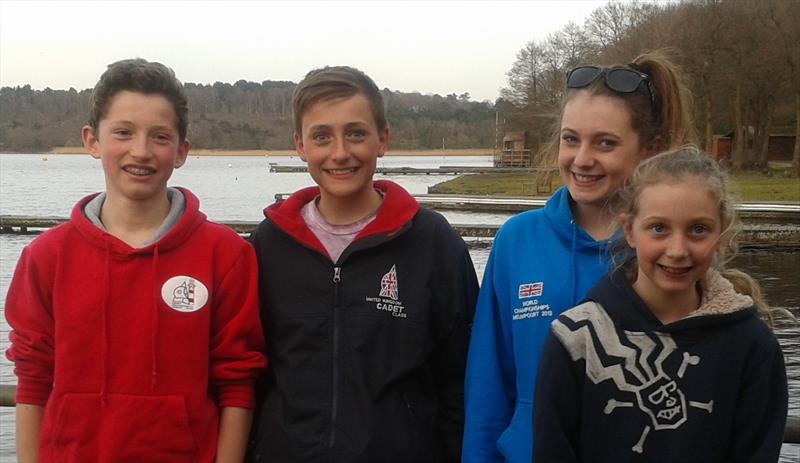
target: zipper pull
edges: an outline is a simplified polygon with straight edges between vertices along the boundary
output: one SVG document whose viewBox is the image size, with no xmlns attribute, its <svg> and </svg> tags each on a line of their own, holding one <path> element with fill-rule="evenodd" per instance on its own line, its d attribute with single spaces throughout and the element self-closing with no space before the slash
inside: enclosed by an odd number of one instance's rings
<svg viewBox="0 0 800 463">
<path fill-rule="evenodd" d="M 341 281 L 340 272 L 341 274 L 341 267 L 334 267 L 334 269 L 333 282 L 337 284 Z"/>
</svg>

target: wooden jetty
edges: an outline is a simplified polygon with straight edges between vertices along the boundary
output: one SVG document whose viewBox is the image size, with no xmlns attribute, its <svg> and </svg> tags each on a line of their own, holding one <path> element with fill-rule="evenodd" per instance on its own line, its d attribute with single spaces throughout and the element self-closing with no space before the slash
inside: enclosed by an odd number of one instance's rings
<svg viewBox="0 0 800 463">
<path fill-rule="evenodd" d="M 450 175 L 473 174 L 498 173 L 513 173 L 526 174 L 557 171 L 557 168 L 504 167 L 493 167 L 489 166 L 485 167 L 467 166 L 441 166 L 433 168 L 391 167 L 376 167 L 376 174 L 389 175 Z M 269 172 L 274 173 L 304 173 L 308 171 L 306 165 L 293 166 L 279 165 L 270 163 L 269 168 Z"/>
<path fill-rule="evenodd" d="M 739 236 L 740 248 L 749 249 L 758 249 L 763 248 L 789 250 L 800 250 L 800 224 L 796 223 L 794 225 L 745 222 L 742 231 Z M 66 217 L 0 216 L 0 234 L 37 234 L 47 229 L 67 221 Z M 464 238 L 469 238 L 466 243 L 472 247 L 483 247 L 488 246 L 487 240 L 492 240 L 501 225 L 495 224 L 462 224 L 454 223 L 450 224 L 458 234 Z M 221 223 L 231 228 L 241 235 L 249 235 L 259 223 L 254 221 L 221 221 Z"/>
<path fill-rule="evenodd" d="M 783 442 L 788 443 L 800 443 L 800 416 L 789 416 L 787 419 Z M 15 407 L 15 396 L 16 386 L 14 385 L 4 384 L 6 385 L 0 385 L 0 407 Z"/>
</svg>

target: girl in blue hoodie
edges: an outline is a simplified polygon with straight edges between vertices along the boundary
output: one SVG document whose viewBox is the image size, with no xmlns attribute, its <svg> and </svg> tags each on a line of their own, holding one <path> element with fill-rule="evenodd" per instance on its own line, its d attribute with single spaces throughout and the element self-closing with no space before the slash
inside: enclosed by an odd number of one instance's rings
<svg viewBox="0 0 800 463">
<path fill-rule="evenodd" d="M 565 186 L 554 193 L 543 209 L 522 213 L 510 219 L 498 232 L 486 267 L 475 316 L 469 352 L 465 388 L 466 416 L 462 462 L 497 462 L 530 463 L 532 456 L 532 399 L 540 353 L 552 320 L 565 310 L 577 304 L 608 269 L 608 244 L 613 232 L 613 219 L 608 203 L 641 161 L 664 149 L 682 145 L 693 138 L 687 90 L 676 67 L 662 53 L 648 53 L 638 57 L 630 64 L 607 67 L 579 65 L 568 73 L 561 112 L 553 146 L 557 148 L 559 171 Z"/>
</svg>

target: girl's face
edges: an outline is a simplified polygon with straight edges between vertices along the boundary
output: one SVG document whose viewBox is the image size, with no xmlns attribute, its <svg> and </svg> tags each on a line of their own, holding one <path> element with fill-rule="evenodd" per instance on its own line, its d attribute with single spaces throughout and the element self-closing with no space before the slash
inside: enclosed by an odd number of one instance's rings
<svg viewBox="0 0 800 463">
<path fill-rule="evenodd" d="M 697 284 L 705 275 L 719 247 L 722 230 L 718 201 L 700 178 L 689 178 L 670 182 L 664 182 L 645 187 L 638 197 L 638 213 L 624 220 L 625 239 L 636 252 L 638 264 L 638 274 L 633 286 L 636 291 L 650 307 L 661 307 L 673 300 L 677 310 L 685 311 L 687 307 L 679 307 L 682 301 L 697 301 Z"/>
<path fill-rule="evenodd" d="M 583 207 L 603 208 L 608 199 L 621 187 L 647 153 L 640 144 L 639 135 L 632 129 L 630 112 L 623 102 L 615 98 L 602 95 L 592 95 L 586 91 L 577 91 L 566 104 L 562 115 L 558 161 L 561 176 L 580 212 Z"/>
</svg>

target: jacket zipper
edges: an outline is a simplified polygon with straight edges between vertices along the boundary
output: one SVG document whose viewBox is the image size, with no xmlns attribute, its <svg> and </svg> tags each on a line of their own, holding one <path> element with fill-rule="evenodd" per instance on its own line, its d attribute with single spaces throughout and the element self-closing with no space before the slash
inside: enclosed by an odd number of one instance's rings
<svg viewBox="0 0 800 463">
<path fill-rule="evenodd" d="M 335 265 L 333 277 L 334 289 L 333 319 L 332 374 L 332 393 L 331 416 L 331 428 L 329 442 L 329 447 L 331 460 L 334 461 L 334 449 L 336 433 L 336 424 L 338 409 L 338 352 L 339 324 L 338 320 L 339 296 L 339 285 L 341 281 L 341 267 Z"/>
</svg>

